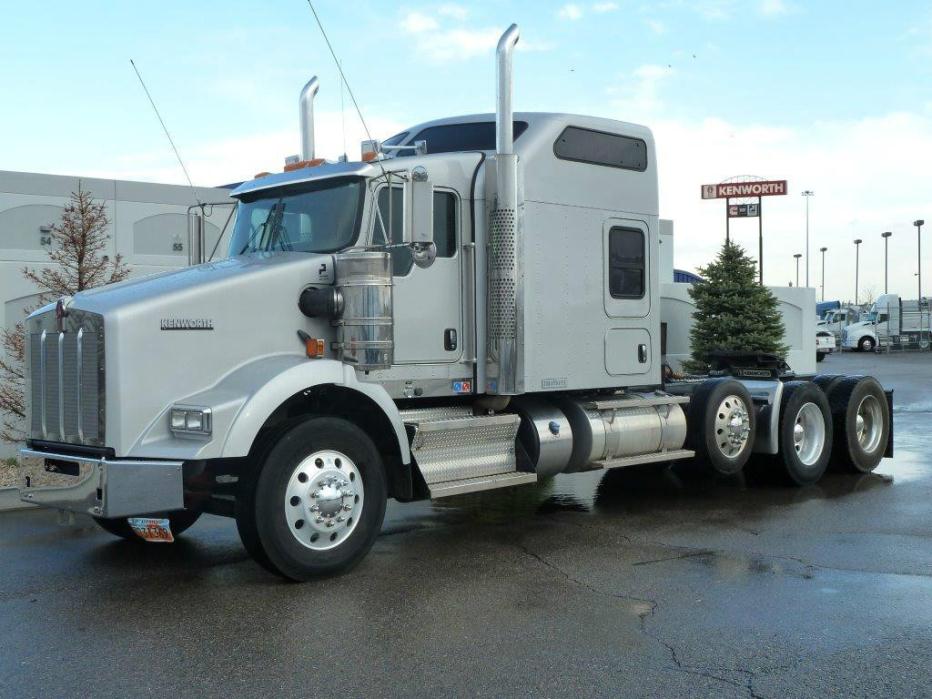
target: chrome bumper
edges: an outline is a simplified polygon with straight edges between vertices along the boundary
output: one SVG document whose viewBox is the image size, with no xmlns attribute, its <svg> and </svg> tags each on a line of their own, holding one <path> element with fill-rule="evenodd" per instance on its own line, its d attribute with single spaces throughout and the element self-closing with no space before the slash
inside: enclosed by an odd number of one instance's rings
<svg viewBox="0 0 932 699">
<path fill-rule="evenodd" d="M 37 475 L 27 476 L 19 491 L 20 499 L 28 503 L 106 518 L 123 517 L 184 509 L 182 461 L 126 461 L 46 452 L 24 449 L 19 452 L 23 458 L 39 460 L 43 467 Z"/>
</svg>

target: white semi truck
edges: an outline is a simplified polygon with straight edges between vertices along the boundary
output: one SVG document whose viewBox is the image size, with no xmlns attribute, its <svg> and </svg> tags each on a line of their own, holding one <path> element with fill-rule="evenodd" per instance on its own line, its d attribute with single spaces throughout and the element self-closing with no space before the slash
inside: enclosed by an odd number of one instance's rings
<svg viewBox="0 0 932 699">
<path fill-rule="evenodd" d="M 897 294 L 884 294 L 877 297 L 869 312 L 858 321 L 843 328 L 841 335 L 841 348 L 858 351 L 872 351 L 892 345 L 913 344 L 923 348 L 928 348 L 932 321 L 932 306 L 928 299 L 916 300 L 902 300 Z"/>
<path fill-rule="evenodd" d="M 818 480 L 831 460 L 856 471 L 871 471 L 893 447 L 889 394 L 868 377 L 794 377 L 763 356 L 718 356 L 719 375 L 701 380 L 664 382 L 661 352 L 657 162 L 649 129 L 608 119 L 553 113 L 512 113 L 511 60 L 519 29 L 513 24 L 499 41 L 497 112 L 421 123 L 370 149 L 361 162 L 322 163 L 314 158 L 311 108 L 316 80 L 302 93 L 303 161 L 237 187 L 238 209 L 226 259 L 78 294 L 32 313 L 27 324 L 27 395 L 30 436 L 24 456 L 42 461 L 45 470 L 22 485 L 24 501 L 90 515 L 105 529 L 123 538 L 174 538 L 205 512 L 234 517 L 246 549 L 266 568 L 297 581 L 345 570 L 366 555 L 381 527 L 387 498 L 407 501 L 524 485 L 558 474 L 696 458 L 717 473 L 737 474 L 755 452 L 800 485 Z"/>
</svg>

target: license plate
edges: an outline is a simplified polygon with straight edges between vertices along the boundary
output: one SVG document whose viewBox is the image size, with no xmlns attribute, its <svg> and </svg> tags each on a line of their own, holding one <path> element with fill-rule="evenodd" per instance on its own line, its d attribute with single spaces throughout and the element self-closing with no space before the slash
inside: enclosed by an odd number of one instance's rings
<svg viewBox="0 0 932 699">
<path fill-rule="evenodd" d="M 128 518 L 128 523 L 135 533 L 141 538 L 149 542 L 160 543 L 172 543 L 174 540 L 170 527 L 170 523 L 168 519 L 153 518 Z"/>
</svg>

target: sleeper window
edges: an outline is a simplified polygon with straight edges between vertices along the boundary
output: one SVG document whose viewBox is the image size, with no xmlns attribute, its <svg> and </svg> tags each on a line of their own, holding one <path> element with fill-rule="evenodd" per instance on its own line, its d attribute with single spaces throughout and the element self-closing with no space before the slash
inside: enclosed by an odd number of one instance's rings
<svg viewBox="0 0 932 699">
<path fill-rule="evenodd" d="M 642 230 L 614 227 L 609 232 L 609 290 L 612 298 L 642 298 L 645 293 L 646 274 L 645 261 L 645 239 Z"/>
</svg>

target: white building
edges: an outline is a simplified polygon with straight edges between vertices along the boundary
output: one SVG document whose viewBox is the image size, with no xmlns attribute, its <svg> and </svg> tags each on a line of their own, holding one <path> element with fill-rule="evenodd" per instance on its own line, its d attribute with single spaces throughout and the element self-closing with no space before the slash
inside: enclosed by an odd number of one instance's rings
<svg viewBox="0 0 932 699">
<path fill-rule="evenodd" d="M 188 224 L 187 209 L 199 199 L 203 202 L 230 202 L 226 188 L 192 188 L 183 186 L 5 171 L 0 171 L 0 327 L 11 328 L 24 317 L 25 311 L 38 304 L 38 290 L 22 276 L 23 267 L 38 269 L 50 266 L 48 254 L 52 241 L 49 226 L 59 220 L 72 192 L 77 190 L 78 182 L 98 200 L 105 202 L 110 225 L 108 244 L 104 254 L 111 256 L 121 254 L 133 277 L 183 266 L 189 263 Z M 206 251 L 209 256 L 231 211 L 230 206 L 219 206 L 210 211 L 205 226 Z M 14 447 L 0 443 L 0 457 L 14 454 Z M 225 240 L 217 248 L 217 256 L 226 256 Z"/>
</svg>

